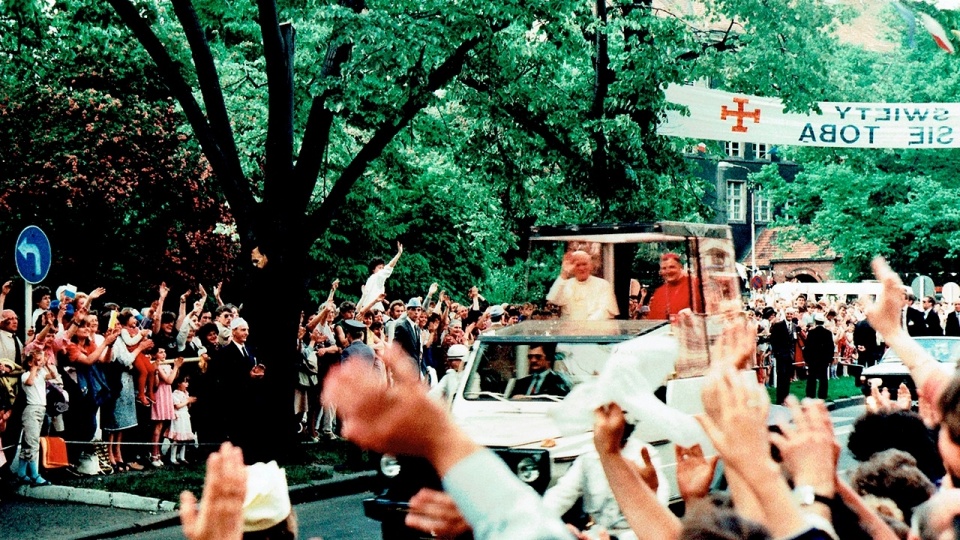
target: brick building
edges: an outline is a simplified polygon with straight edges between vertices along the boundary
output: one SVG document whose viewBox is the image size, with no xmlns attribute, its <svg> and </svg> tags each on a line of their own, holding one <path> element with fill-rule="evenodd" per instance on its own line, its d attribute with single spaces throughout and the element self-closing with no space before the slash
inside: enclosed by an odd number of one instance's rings
<svg viewBox="0 0 960 540">
<path fill-rule="evenodd" d="M 712 223 L 728 224 L 732 231 L 737 260 L 749 269 L 755 263 L 751 246 L 756 245 L 755 265 L 766 275 L 772 274 L 775 282 L 780 283 L 796 278 L 800 281 L 824 281 L 832 279 L 832 271 L 838 255 L 808 242 L 796 242 L 782 247 L 778 241 L 778 230 L 768 227 L 778 209 L 774 208 L 758 186 L 751 185 L 747 178 L 750 173 L 757 172 L 770 163 L 776 163 L 781 176 L 788 182 L 792 182 L 801 168 L 797 163 L 779 160 L 776 149 L 763 144 L 727 142 L 723 144 L 723 156 L 710 155 L 702 145 L 699 149 L 692 149 L 685 156 L 700 178 L 715 188 L 708 193 L 705 202 L 716 210 Z"/>
</svg>

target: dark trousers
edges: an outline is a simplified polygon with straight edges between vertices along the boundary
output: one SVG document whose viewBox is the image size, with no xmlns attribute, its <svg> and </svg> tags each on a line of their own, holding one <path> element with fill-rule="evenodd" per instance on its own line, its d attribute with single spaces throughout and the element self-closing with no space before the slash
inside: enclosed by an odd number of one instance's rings
<svg viewBox="0 0 960 540">
<path fill-rule="evenodd" d="M 781 356 L 775 355 L 775 359 L 777 379 L 776 403 L 781 405 L 789 394 L 790 389 L 790 385 L 794 370 L 793 365 L 793 357 L 789 355 L 783 355 Z"/>
<path fill-rule="evenodd" d="M 815 363 L 807 362 L 808 374 L 806 388 L 806 397 L 811 398 L 815 397 L 823 400 L 827 400 L 829 373 L 829 363 Z"/>
</svg>

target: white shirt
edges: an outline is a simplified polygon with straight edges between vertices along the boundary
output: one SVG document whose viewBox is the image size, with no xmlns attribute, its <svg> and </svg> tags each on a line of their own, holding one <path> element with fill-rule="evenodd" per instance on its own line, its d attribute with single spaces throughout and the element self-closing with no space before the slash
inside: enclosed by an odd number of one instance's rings
<svg viewBox="0 0 960 540">
<path fill-rule="evenodd" d="M 357 310 L 362 309 L 376 300 L 380 295 L 385 293 L 385 282 L 392 273 L 393 267 L 386 265 L 381 270 L 371 275 L 364 286 L 362 295 L 357 305 Z"/>
<path fill-rule="evenodd" d="M 453 369 L 448 369 L 445 374 L 436 385 L 429 390 L 428 395 L 433 398 L 446 403 L 449 405 L 452 401 L 460 382 L 461 376 L 460 372 Z"/>
<path fill-rule="evenodd" d="M 13 360 L 17 365 L 23 365 L 22 357 L 23 345 L 15 335 L 7 331 L 0 331 L 0 358 L 5 358 Z M 21 352 L 20 356 L 17 356 L 18 349 Z"/>
<path fill-rule="evenodd" d="M 46 379 L 48 375 L 48 371 L 44 366 L 38 369 L 32 385 L 24 384 L 31 374 L 28 370 L 21 375 L 21 385 L 26 398 L 26 405 L 34 405 L 47 406 L 46 393 Z"/>
<path fill-rule="evenodd" d="M 604 279 L 593 276 L 589 276 L 587 280 L 581 282 L 575 278 L 563 279 L 558 277 L 552 286 L 547 296 L 547 301 L 562 307 L 562 318 L 573 320 L 602 320 L 611 319 L 620 314 L 616 301 L 612 285 Z"/>
<path fill-rule="evenodd" d="M 471 527 L 476 540 L 572 540 L 573 536 L 560 519 L 546 511 L 541 498 L 533 489 L 520 481 L 507 467 L 505 463 L 489 450 L 483 449 L 473 453 L 453 466 L 442 479 L 443 487 L 452 498 Z"/>
<path fill-rule="evenodd" d="M 597 526 L 605 528 L 619 538 L 636 539 L 616 501 L 605 476 L 598 453 L 594 450 L 590 450 L 577 458 L 566 473 L 558 480 L 556 484 L 544 493 L 543 501 L 548 511 L 559 518 L 574 505 L 578 498 L 583 497 L 583 510 L 590 515 Z M 665 507 L 669 498 L 669 486 L 661 471 L 661 464 L 658 454 L 652 446 L 639 444 L 632 437 L 622 452 L 628 460 L 641 464 L 640 447 L 646 446 L 651 455 L 651 460 L 656 468 L 659 482 L 657 498 Z"/>
</svg>

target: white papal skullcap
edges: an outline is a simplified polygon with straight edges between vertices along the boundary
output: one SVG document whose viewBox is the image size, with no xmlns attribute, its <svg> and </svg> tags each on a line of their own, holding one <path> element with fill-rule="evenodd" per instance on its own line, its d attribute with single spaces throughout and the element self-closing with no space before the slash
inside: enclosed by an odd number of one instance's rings
<svg viewBox="0 0 960 540">
<path fill-rule="evenodd" d="M 284 521 L 291 513 L 292 509 L 285 472 L 274 460 L 268 463 L 258 463 L 248 466 L 247 487 L 243 508 L 244 526 L 244 532 L 264 531 Z"/>
</svg>

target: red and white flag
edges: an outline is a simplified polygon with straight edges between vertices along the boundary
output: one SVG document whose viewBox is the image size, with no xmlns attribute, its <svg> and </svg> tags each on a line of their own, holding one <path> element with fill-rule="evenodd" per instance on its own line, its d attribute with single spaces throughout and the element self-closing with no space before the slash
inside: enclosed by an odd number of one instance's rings
<svg viewBox="0 0 960 540">
<path fill-rule="evenodd" d="M 928 14 L 921 12 L 917 14 L 921 22 L 925 28 L 931 35 L 939 47 L 951 54 L 955 54 L 955 49 L 944 27 L 936 20 Z"/>
</svg>

